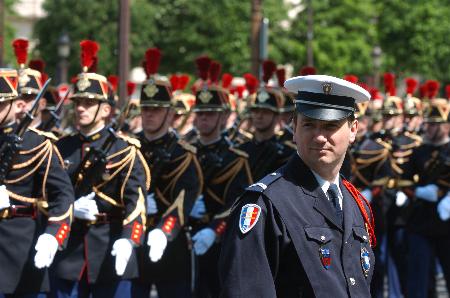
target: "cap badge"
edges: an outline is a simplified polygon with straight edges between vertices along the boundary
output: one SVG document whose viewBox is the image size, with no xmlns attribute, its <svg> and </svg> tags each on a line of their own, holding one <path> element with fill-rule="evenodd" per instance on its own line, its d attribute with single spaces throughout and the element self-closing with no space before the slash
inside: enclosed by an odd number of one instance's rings
<svg viewBox="0 0 450 298">
<path fill-rule="evenodd" d="M 80 78 L 76 85 L 79 90 L 79 91 L 83 91 L 87 89 L 87 88 L 91 86 L 91 83 L 88 78 L 87 78 L 83 76 L 84 77 Z"/>
<path fill-rule="evenodd" d="M 322 86 L 324 94 L 328 95 L 331 94 L 332 88 L 332 84 L 330 83 L 324 83 Z"/>
<path fill-rule="evenodd" d="M 19 86 L 23 87 L 24 86 L 30 81 L 30 79 L 28 75 L 23 71 L 21 71 L 19 78 Z"/>
<path fill-rule="evenodd" d="M 151 83 L 152 84 L 148 84 L 144 89 L 144 93 L 145 93 L 147 97 L 152 98 L 159 92 L 158 88 L 155 84 Z"/>
<path fill-rule="evenodd" d="M 265 91 L 264 90 L 260 92 L 257 97 L 259 102 L 265 103 L 263 102 L 265 102 L 270 98 L 269 94 Z"/>
<path fill-rule="evenodd" d="M 208 91 L 201 91 L 199 95 L 200 96 L 198 96 L 201 101 L 201 102 L 206 104 L 207 103 L 212 99 L 213 95 Z"/>
</svg>

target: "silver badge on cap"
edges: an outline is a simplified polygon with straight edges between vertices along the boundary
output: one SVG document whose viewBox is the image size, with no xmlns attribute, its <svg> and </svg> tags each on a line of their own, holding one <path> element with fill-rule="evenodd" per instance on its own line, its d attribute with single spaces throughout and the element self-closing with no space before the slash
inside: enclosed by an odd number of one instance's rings
<svg viewBox="0 0 450 298">
<path fill-rule="evenodd" d="M 324 83 L 322 87 L 323 88 L 323 92 L 327 95 L 331 94 L 332 88 L 332 84 L 330 83 Z"/>
</svg>

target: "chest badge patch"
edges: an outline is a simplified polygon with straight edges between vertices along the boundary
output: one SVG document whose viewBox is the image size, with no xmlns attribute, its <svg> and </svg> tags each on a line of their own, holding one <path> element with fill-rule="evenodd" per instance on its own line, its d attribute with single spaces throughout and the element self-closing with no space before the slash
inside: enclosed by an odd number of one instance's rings
<svg viewBox="0 0 450 298">
<path fill-rule="evenodd" d="M 365 277 L 367 278 L 370 270 L 370 257 L 369 252 L 366 247 L 361 247 L 361 251 L 360 255 L 361 259 L 361 264 L 363 271 Z"/>
<path fill-rule="evenodd" d="M 244 234 L 250 231 L 256 224 L 259 218 L 261 211 L 261 207 L 255 204 L 247 204 L 242 207 L 239 222 L 239 227 L 242 233 Z"/>
<path fill-rule="evenodd" d="M 328 270 L 331 265 L 331 258 L 330 249 L 325 247 L 320 247 L 319 250 L 319 254 L 321 261 L 321 262 L 324 267 L 324 268 Z"/>
</svg>

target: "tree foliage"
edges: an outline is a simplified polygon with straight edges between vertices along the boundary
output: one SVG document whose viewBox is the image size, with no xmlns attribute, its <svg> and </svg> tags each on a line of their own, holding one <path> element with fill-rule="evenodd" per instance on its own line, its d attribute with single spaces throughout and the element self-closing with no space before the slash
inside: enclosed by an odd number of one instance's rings
<svg viewBox="0 0 450 298">
<path fill-rule="evenodd" d="M 380 10 L 378 26 L 380 41 L 385 57 L 386 55 L 385 68 L 394 70 L 405 75 L 409 75 L 413 74 L 420 75 L 428 79 L 438 79 L 442 81 L 450 82 L 450 48 L 448 45 L 448 38 L 450 35 L 450 2 L 445 0 L 425 0 L 403 1 L 382 0 L 380 3 Z"/>
<path fill-rule="evenodd" d="M 445 79 L 450 76 L 450 48 L 446 46 L 450 28 L 450 4 L 443 0 L 322 0 L 312 2 L 314 14 L 314 63 L 319 72 L 339 76 L 349 73 L 371 76 L 374 72 L 372 52 L 375 45 L 382 46 L 383 70 L 401 72 L 407 74 L 422 74 L 430 78 Z M 240 75 L 250 70 L 250 54 L 251 2 L 238 0 L 170 0 L 130 0 L 131 8 L 130 56 L 132 66 L 141 65 L 146 48 L 157 46 L 164 52 L 159 72 L 188 72 L 195 75 L 194 59 L 199 55 L 206 54 L 221 62 L 225 71 Z M 102 0 L 47 0 L 43 5 L 49 16 L 37 22 L 35 34 L 40 41 L 38 49 L 47 62 L 49 72 L 53 73 L 58 61 L 57 50 L 58 39 L 64 30 L 69 34 L 71 41 L 70 73 L 75 74 L 79 72 L 79 41 L 88 38 L 98 41 L 101 45 L 99 56 L 99 72 L 107 74 L 117 73 L 118 1 Z M 295 72 L 306 63 L 307 12 L 304 8 L 306 1 L 300 1 L 300 11 L 294 19 L 288 19 L 288 11 L 294 7 L 286 1 L 274 0 L 263 0 L 264 16 L 270 19 L 269 57 L 279 64 L 293 64 Z"/>
</svg>

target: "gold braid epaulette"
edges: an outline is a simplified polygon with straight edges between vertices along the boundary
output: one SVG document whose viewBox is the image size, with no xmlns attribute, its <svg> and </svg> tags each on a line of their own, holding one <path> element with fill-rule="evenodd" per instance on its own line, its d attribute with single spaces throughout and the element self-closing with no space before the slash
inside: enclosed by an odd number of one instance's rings
<svg viewBox="0 0 450 298">
<path fill-rule="evenodd" d="M 194 146 L 190 144 L 184 140 L 180 140 L 182 139 L 178 140 L 178 144 L 184 149 L 187 151 L 192 152 L 190 153 L 196 154 L 197 152 L 197 148 Z"/>
<path fill-rule="evenodd" d="M 58 141 L 58 137 L 51 132 L 42 131 L 35 128 L 31 128 L 30 126 L 29 130 L 39 135 L 44 136 L 44 137 L 53 141 Z"/>
</svg>

